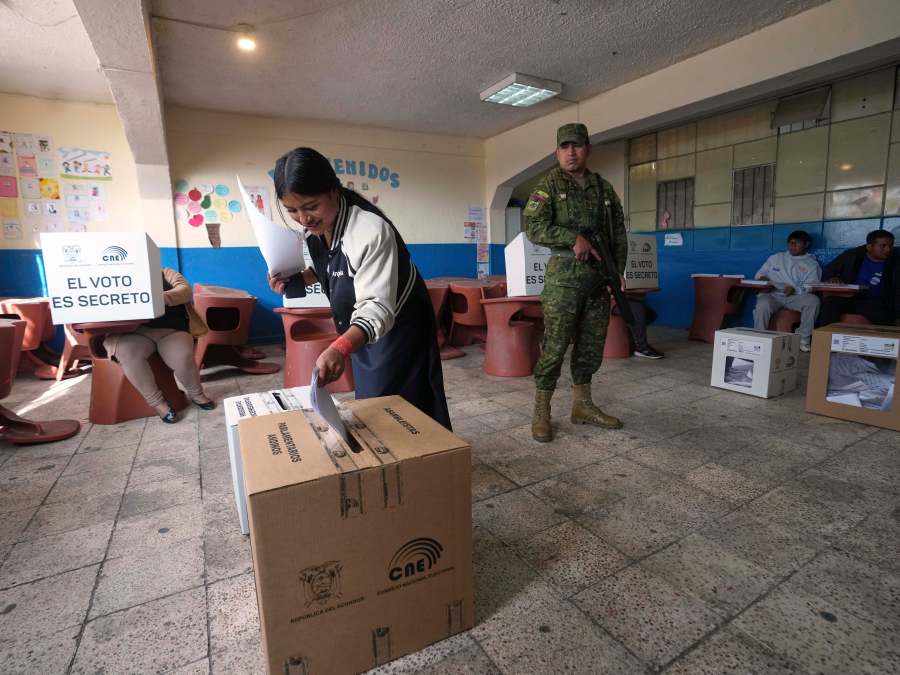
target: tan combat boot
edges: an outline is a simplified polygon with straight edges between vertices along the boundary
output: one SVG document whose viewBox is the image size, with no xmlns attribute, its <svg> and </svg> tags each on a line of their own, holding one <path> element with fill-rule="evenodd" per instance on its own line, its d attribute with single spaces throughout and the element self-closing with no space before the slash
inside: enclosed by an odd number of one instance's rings
<svg viewBox="0 0 900 675">
<path fill-rule="evenodd" d="M 624 425 L 619 419 L 605 414 L 592 402 L 590 384 L 573 385 L 573 403 L 570 421 L 574 424 L 590 424 L 611 429 L 619 429 Z"/>
<path fill-rule="evenodd" d="M 552 440 L 551 416 L 550 401 L 554 390 L 536 390 L 533 416 L 532 423 L 532 434 L 534 439 L 539 442 L 548 442 Z"/>
</svg>

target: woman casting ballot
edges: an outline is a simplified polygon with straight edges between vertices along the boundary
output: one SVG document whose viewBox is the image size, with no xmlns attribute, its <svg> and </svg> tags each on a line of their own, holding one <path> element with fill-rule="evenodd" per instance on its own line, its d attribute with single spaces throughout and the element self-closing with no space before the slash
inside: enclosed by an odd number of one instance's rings
<svg viewBox="0 0 900 675">
<path fill-rule="evenodd" d="M 326 384 L 342 376 L 346 356 L 351 354 L 357 399 L 398 394 L 450 430 L 451 426 L 445 395 L 433 312 L 427 289 L 411 259 L 404 241 L 384 213 L 356 192 L 342 187 L 328 159 L 311 148 L 296 148 L 277 160 L 273 179 L 277 197 L 292 219 L 301 225 L 313 266 L 301 273 L 306 286 L 319 282 L 329 301 L 340 336 L 317 358 L 320 377 Z M 282 294 L 288 280 L 273 275 L 268 281 L 273 290 Z"/>
</svg>

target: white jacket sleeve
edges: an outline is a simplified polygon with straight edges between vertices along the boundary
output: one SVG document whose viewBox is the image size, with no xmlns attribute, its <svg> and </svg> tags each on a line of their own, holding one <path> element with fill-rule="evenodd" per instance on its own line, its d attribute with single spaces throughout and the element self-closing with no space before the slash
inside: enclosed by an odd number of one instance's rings
<svg viewBox="0 0 900 675">
<path fill-rule="evenodd" d="M 764 276 L 768 276 L 769 274 L 771 265 L 776 254 L 775 255 L 769 256 L 761 268 L 757 272 L 754 278 L 759 279 Z"/>
<path fill-rule="evenodd" d="M 809 270 L 802 280 L 801 286 L 805 288 L 809 284 L 821 282 L 821 268 L 817 261 L 812 261 L 812 263 Z"/>
<path fill-rule="evenodd" d="M 342 246 L 353 274 L 356 301 L 350 323 L 359 327 L 366 333 L 368 343 L 375 342 L 386 334 L 394 325 L 396 308 L 398 279 L 398 259 L 396 241 L 392 227 L 377 215 L 366 212 L 352 214 L 343 238 Z"/>
</svg>

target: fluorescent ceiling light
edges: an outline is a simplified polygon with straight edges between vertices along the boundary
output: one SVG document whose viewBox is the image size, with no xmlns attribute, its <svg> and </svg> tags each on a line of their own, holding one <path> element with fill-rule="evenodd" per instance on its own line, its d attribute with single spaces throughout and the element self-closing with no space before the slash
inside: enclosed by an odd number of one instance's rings
<svg viewBox="0 0 900 675">
<path fill-rule="evenodd" d="M 239 24 L 237 30 L 239 36 L 237 40 L 237 46 L 244 51 L 253 51 L 257 45 L 254 36 L 254 31 L 253 27 L 247 24 Z"/>
<path fill-rule="evenodd" d="M 518 73 L 514 73 L 480 93 L 481 100 L 499 104 L 521 107 L 527 107 L 561 94 L 562 83 Z"/>
</svg>

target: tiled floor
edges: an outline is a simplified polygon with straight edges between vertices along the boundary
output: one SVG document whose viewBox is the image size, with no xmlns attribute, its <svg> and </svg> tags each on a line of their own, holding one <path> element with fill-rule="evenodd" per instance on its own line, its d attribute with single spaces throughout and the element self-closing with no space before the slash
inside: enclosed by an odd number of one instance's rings
<svg viewBox="0 0 900 675">
<path fill-rule="evenodd" d="M 682 331 L 656 330 L 653 340 L 668 353 L 665 361 L 608 361 L 594 382 L 595 399 L 627 424 L 621 432 L 575 427 L 565 419 L 571 396 L 565 380 L 553 400 L 557 439 L 547 446 L 530 440 L 531 380 L 485 377 L 478 348 L 443 366 L 456 432 L 472 442 L 477 622 L 475 630 L 383 667 L 382 673 L 762 673 L 900 673 L 900 434 L 803 413 L 803 389 L 769 402 L 707 387 L 711 346 L 687 342 Z M 152 418 L 109 427 L 87 425 L 73 440 L 22 449 L 0 443 L 0 673 L 255 673 L 263 671 L 249 544 L 237 531 L 221 412 L 191 411 L 174 427 Z M 23 375 L 5 404 L 33 418 L 87 417 L 88 380 L 51 385 Z M 206 374 L 207 392 L 216 398 L 280 385 L 281 375 L 251 377 L 224 371 Z"/>
</svg>

